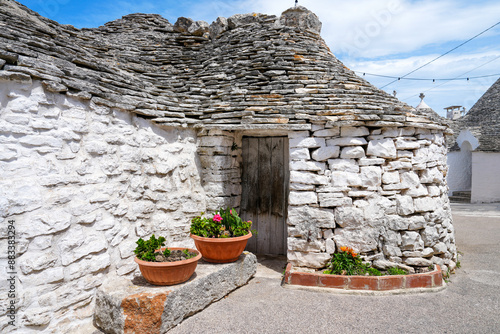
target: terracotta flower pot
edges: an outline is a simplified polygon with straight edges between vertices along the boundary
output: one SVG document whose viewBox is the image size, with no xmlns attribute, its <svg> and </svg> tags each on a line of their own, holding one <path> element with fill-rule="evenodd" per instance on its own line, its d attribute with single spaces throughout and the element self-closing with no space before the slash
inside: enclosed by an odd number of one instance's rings
<svg viewBox="0 0 500 334">
<path fill-rule="evenodd" d="M 235 262 L 244 250 L 248 240 L 252 235 L 251 231 L 247 235 L 229 238 L 210 238 L 202 237 L 191 234 L 190 237 L 194 239 L 196 248 L 200 251 L 205 261 L 215 263 L 222 263 Z"/>
<path fill-rule="evenodd" d="M 135 257 L 135 262 L 138 263 L 141 273 L 146 280 L 151 284 L 158 285 L 172 285 L 181 283 L 187 281 L 193 274 L 197 266 L 197 262 L 202 258 L 200 252 L 194 249 L 187 249 L 191 252 L 197 253 L 197 256 L 186 260 L 171 262 L 150 262 L 141 260 Z M 187 248 L 173 247 L 168 248 L 172 250 L 183 250 Z M 163 251 L 166 248 L 162 248 Z"/>
</svg>

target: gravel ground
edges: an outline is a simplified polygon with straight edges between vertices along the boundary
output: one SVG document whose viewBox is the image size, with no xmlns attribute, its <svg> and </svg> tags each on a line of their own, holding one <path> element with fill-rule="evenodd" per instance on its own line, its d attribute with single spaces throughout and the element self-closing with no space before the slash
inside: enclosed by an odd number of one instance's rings
<svg viewBox="0 0 500 334">
<path fill-rule="evenodd" d="M 344 295 L 325 292 L 285 289 L 280 286 L 281 276 L 285 263 L 283 258 L 274 259 L 266 258 L 261 259 L 257 275 L 247 284 L 201 312 L 190 317 L 169 332 L 173 334 L 190 333 L 413 333 L 500 333 L 500 203 L 487 205 L 472 205 L 468 204 L 452 205 L 456 232 L 457 248 L 464 254 L 460 259 L 461 267 L 451 278 L 446 290 L 435 293 L 377 296 Z"/>
</svg>

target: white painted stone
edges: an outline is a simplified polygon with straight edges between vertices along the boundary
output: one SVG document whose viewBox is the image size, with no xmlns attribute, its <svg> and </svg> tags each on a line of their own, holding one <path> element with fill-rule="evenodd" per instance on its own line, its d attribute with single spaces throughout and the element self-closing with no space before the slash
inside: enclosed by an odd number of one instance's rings
<svg viewBox="0 0 500 334">
<path fill-rule="evenodd" d="M 313 148 L 324 147 L 325 145 L 325 139 L 323 138 L 316 138 L 309 137 L 305 138 L 298 138 L 290 139 L 289 144 L 291 149 L 292 148 Z"/>
<path fill-rule="evenodd" d="M 361 253 L 365 252 L 376 251 L 378 244 L 379 233 L 376 229 L 368 227 L 364 227 L 355 229 L 347 228 L 336 228 L 335 233 L 334 240 L 338 248 L 345 246 L 351 247 L 357 251 Z"/>
<path fill-rule="evenodd" d="M 424 228 L 427 224 L 427 223 L 424 217 L 420 215 L 416 215 L 409 218 L 410 224 L 409 222 L 408 230 L 419 230 Z"/>
<path fill-rule="evenodd" d="M 432 247 L 438 242 L 439 238 L 439 234 L 436 227 L 435 226 L 431 226 L 427 225 L 420 233 L 420 234 L 425 245 L 425 246 Z"/>
<path fill-rule="evenodd" d="M 379 167 L 372 166 L 369 166 L 365 167 L 361 167 L 360 170 L 360 175 L 362 183 L 364 187 L 376 187 L 381 185 L 382 173 L 381 168 Z"/>
<path fill-rule="evenodd" d="M 372 140 L 368 143 L 367 154 L 369 156 L 373 156 L 387 158 L 396 158 L 396 148 L 393 139 L 388 138 L 386 139 L 376 140 Z"/>
<path fill-rule="evenodd" d="M 344 147 L 341 152 L 340 157 L 343 159 L 352 159 L 361 158 L 365 157 L 365 153 L 364 149 L 360 146 L 354 146 L 352 147 Z"/>
<path fill-rule="evenodd" d="M 290 170 L 307 171 L 320 171 L 325 170 L 325 163 L 323 163 L 315 161 L 303 161 L 297 160 L 299 161 L 291 161 L 290 164 Z"/>
<path fill-rule="evenodd" d="M 443 182 L 444 176 L 443 178 L 443 173 L 439 171 L 440 170 L 436 167 L 434 168 L 426 169 L 421 172 L 420 179 L 421 183 L 435 183 L 439 184 Z"/>
<path fill-rule="evenodd" d="M 317 204 L 318 201 L 316 192 L 306 192 L 290 191 L 289 198 L 289 204 L 292 205 Z"/>
<path fill-rule="evenodd" d="M 57 148 L 61 148 L 63 143 L 61 139 L 46 135 L 28 135 L 20 138 L 19 141 L 22 144 L 32 146 L 48 146 Z"/>
<path fill-rule="evenodd" d="M 409 224 L 409 220 L 406 218 L 402 217 L 398 215 L 387 215 L 386 218 L 386 224 L 388 228 L 395 231 L 406 230 L 408 229 Z"/>
<path fill-rule="evenodd" d="M 315 174 L 315 173 L 300 171 L 291 171 L 290 174 L 290 182 L 294 183 L 311 184 L 325 185 L 329 183 L 329 179 L 327 176 Z"/>
<path fill-rule="evenodd" d="M 310 153 L 308 148 L 294 148 L 290 149 L 290 158 L 291 160 L 295 160 L 306 159 L 306 160 L 310 159 Z M 322 160 L 315 159 L 315 160 L 320 161 Z M 321 149 L 322 148 L 318 149 L 321 150 Z"/>
<path fill-rule="evenodd" d="M 425 212 L 432 211 L 436 210 L 436 201 L 434 198 L 428 197 L 423 197 L 419 198 L 414 198 L 414 202 L 415 212 Z"/>
<path fill-rule="evenodd" d="M 54 266 L 58 258 L 53 252 L 41 252 L 30 252 L 23 254 L 19 260 L 19 265 L 24 275 L 27 275 L 35 271 L 40 271 Z"/>
<path fill-rule="evenodd" d="M 326 142 L 328 146 L 353 146 L 366 145 L 367 141 L 364 138 L 360 137 L 341 137 L 339 138 L 329 139 L 328 138 Z"/>
<path fill-rule="evenodd" d="M 340 150 L 338 146 L 326 146 L 318 149 L 312 152 L 312 158 L 317 161 L 324 161 L 333 158 L 337 158 L 339 155 Z"/>
<path fill-rule="evenodd" d="M 337 187 L 350 186 L 362 186 L 362 181 L 359 175 L 360 174 L 355 173 L 338 171 L 333 171 L 331 177 L 331 181 L 333 186 Z"/>
<path fill-rule="evenodd" d="M 97 141 L 88 141 L 84 146 L 85 150 L 89 153 L 98 155 L 102 155 L 107 153 L 108 151 L 108 146 L 105 142 Z"/>
<path fill-rule="evenodd" d="M 344 206 L 348 206 L 352 204 L 352 199 L 348 197 L 338 197 L 337 193 L 320 193 L 318 194 L 318 198 L 320 205 L 320 207 L 333 207 Z"/>
<path fill-rule="evenodd" d="M 408 196 L 415 197 L 419 197 L 426 196 L 428 195 L 428 191 L 426 187 L 422 185 L 419 184 L 419 185 L 415 187 L 413 186 L 411 187 L 407 190 L 403 192 L 403 194 Z"/>
<path fill-rule="evenodd" d="M 362 209 L 355 207 L 351 207 L 346 206 L 342 207 L 337 207 L 334 212 L 335 214 L 335 219 L 338 225 L 342 227 L 346 227 L 353 228 L 362 226 L 364 224 L 365 218 L 364 214 Z"/>
<path fill-rule="evenodd" d="M 412 150 L 417 149 L 421 147 L 420 143 L 416 141 L 408 139 L 409 138 L 397 138 L 395 142 L 395 145 L 398 150 Z"/>
<path fill-rule="evenodd" d="M 406 216 L 414 213 L 415 211 L 413 200 L 414 199 L 410 196 L 396 196 L 397 213 L 400 215 Z"/>
<path fill-rule="evenodd" d="M 401 234 L 402 239 L 401 250 L 419 251 L 424 249 L 424 242 L 418 232 L 410 231 L 406 231 Z"/>
<path fill-rule="evenodd" d="M 331 170 L 334 171 L 342 171 L 349 172 L 358 173 L 360 169 L 358 165 L 355 160 L 351 159 L 328 159 L 328 164 Z"/>
<path fill-rule="evenodd" d="M 360 158 L 359 161 L 359 166 L 367 166 L 378 165 L 382 165 L 385 163 L 385 159 L 381 158 Z"/>
<path fill-rule="evenodd" d="M 289 186 L 290 190 L 305 191 L 314 191 L 316 187 L 312 184 L 293 183 L 292 182 Z"/>
<path fill-rule="evenodd" d="M 61 263 L 66 266 L 67 265 L 74 262 L 79 259 L 90 254 L 99 252 L 107 249 L 108 248 L 105 236 L 101 233 L 91 231 L 90 233 L 86 234 L 82 233 L 80 229 L 76 229 L 73 233 L 61 238 L 58 244 L 61 254 Z M 82 239 L 78 240 L 74 240 L 76 235 L 82 235 Z"/>
<path fill-rule="evenodd" d="M 391 184 L 398 183 L 402 180 L 400 180 L 400 176 L 398 171 L 395 171 L 391 172 L 387 172 L 383 173 L 382 178 L 382 182 L 385 184 Z"/>
</svg>

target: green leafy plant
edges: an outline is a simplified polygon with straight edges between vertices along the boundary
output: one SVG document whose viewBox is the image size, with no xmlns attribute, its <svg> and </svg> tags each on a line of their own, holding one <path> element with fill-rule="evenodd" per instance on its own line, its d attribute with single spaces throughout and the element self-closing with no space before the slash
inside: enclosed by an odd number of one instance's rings
<svg viewBox="0 0 500 334">
<path fill-rule="evenodd" d="M 186 258 L 187 259 L 188 259 L 192 258 L 196 256 L 196 254 L 192 253 L 190 253 L 189 249 L 185 249 L 181 251 L 185 254 Z"/>
<path fill-rule="evenodd" d="M 408 273 L 408 271 L 407 270 L 396 267 L 391 267 L 387 269 L 387 273 L 390 275 L 407 275 Z"/>
<path fill-rule="evenodd" d="M 343 246 L 340 248 L 340 252 L 333 254 L 333 255 L 324 273 L 326 274 L 341 275 L 360 275 L 381 276 L 382 274 L 378 269 L 370 267 L 369 265 L 362 262 L 362 260 L 356 252 L 350 247 Z"/>
<path fill-rule="evenodd" d="M 204 213 L 192 219 L 191 223 L 190 232 L 194 235 L 211 238 L 225 238 L 243 236 L 249 234 L 252 223 L 251 221 L 243 221 L 238 215 L 238 214 L 234 208 L 228 208 L 224 209 L 222 208 L 215 212 L 212 218 L 203 217 Z"/>
<path fill-rule="evenodd" d="M 152 262 L 156 261 L 155 257 L 156 253 L 160 252 L 161 247 L 165 245 L 166 239 L 161 236 L 157 239 L 153 233 L 149 240 L 144 240 L 141 238 L 136 242 L 137 246 L 134 252 L 139 259 L 145 261 Z M 170 256 L 171 251 L 167 248 L 162 252 L 165 257 Z"/>
</svg>

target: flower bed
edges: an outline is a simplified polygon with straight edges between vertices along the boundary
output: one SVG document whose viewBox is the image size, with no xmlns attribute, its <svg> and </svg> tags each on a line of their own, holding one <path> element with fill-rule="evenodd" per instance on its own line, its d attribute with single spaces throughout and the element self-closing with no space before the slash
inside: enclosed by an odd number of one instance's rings
<svg viewBox="0 0 500 334">
<path fill-rule="evenodd" d="M 352 290 L 385 291 L 393 290 L 422 289 L 430 289 L 443 288 L 444 286 L 441 269 L 437 264 L 434 270 L 424 273 L 404 275 L 376 276 L 358 276 L 336 275 L 317 273 L 309 273 L 292 270 L 292 265 L 289 263 L 286 268 L 284 280 L 284 285 L 293 285 L 314 287 L 331 288 L 335 289 Z"/>
</svg>

